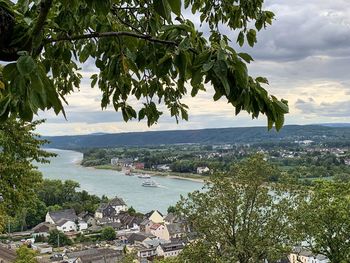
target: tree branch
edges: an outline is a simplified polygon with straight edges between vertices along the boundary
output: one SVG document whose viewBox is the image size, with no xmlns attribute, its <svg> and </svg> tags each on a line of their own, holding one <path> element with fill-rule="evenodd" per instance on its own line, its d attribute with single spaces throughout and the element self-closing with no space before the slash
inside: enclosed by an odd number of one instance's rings
<svg viewBox="0 0 350 263">
<path fill-rule="evenodd" d="M 117 32 L 96 32 L 73 36 L 63 36 L 55 38 L 50 38 L 45 40 L 44 42 L 47 43 L 52 43 L 62 41 L 74 41 L 84 39 L 98 38 L 111 37 L 128 36 L 132 37 L 146 40 L 151 42 L 164 44 L 178 46 L 179 44 L 174 41 L 158 39 L 153 37 L 149 35 L 145 35 L 132 32 L 124 31 L 119 31 Z"/>
<path fill-rule="evenodd" d="M 34 38 L 40 33 L 44 25 L 48 15 L 50 9 L 52 5 L 52 0 L 42 0 L 40 4 L 40 11 L 38 19 L 33 29 L 33 30 L 32 34 Z"/>
</svg>

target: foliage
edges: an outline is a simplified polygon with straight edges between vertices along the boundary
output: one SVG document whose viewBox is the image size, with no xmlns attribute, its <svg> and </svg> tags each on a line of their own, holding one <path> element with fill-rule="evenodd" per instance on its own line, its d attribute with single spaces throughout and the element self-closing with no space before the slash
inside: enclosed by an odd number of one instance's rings
<svg viewBox="0 0 350 263">
<path fill-rule="evenodd" d="M 196 240 L 185 247 L 181 255 L 182 262 L 238 262 L 242 263 L 271 261 L 279 259 L 289 251 L 297 239 L 294 228 L 294 222 L 291 217 L 298 203 L 298 195 L 291 192 L 287 196 L 283 187 L 272 184 L 268 188 L 264 183 L 270 174 L 274 172 L 274 168 L 264 161 L 262 155 L 256 155 L 237 165 L 232 178 L 217 176 L 211 179 L 203 192 L 197 191 L 184 198 L 177 204 L 177 208 L 183 217 L 187 218 L 189 225 L 198 236 Z"/>
<path fill-rule="evenodd" d="M 123 257 L 118 262 L 123 263 L 132 263 L 136 262 L 137 256 L 137 252 L 135 251 L 128 251 L 126 247 L 127 246 L 124 246 L 123 253 Z"/>
<path fill-rule="evenodd" d="M 147 118 L 147 124 L 151 125 L 157 122 L 162 113 L 158 104 L 164 104 L 172 117 L 188 120 L 188 106 L 181 101 L 187 93 L 195 97 L 199 91 L 205 91 L 207 86 L 211 85 L 215 92 L 213 99 L 216 101 L 223 97 L 234 107 L 237 115 L 242 109 L 256 119 L 261 113 L 267 116 L 269 129 L 274 125 L 278 130 L 282 127 L 288 108 L 287 101 L 269 95 L 262 85 L 269 83 L 264 77 L 253 78 L 248 73 L 247 64 L 253 60 L 249 54 L 237 52 L 230 44 L 236 41 L 241 47 L 246 41 L 250 47 L 257 42 L 256 33 L 273 22 L 274 14 L 270 11 L 263 10 L 263 0 L 255 0 L 247 2 L 237 1 L 232 2 L 228 1 L 215 2 L 207 0 L 186 0 L 182 6 L 182 0 L 124 0 L 120 1 L 78 0 L 63 1 L 43 0 L 17 1 L 15 5 L 9 0 L 0 0 L 0 9 L 5 18 L 0 26 L 1 34 L 9 37 L 0 42 L 0 60 L 12 61 L 3 68 L 0 83 L 0 119 L 6 119 L 11 114 L 17 114 L 23 120 L 32 120 L 34 114 L 39 110 L 53 109 L 55 113 L 64 112 L 62 103 L 67 95 L 79 87 L 82 76 L 79 72 L 79 63 L 94 62 L 99 72 L 91 75 L 91 87 L 98 86 L 102 92 L 101 107 L 105 108 L 111 104 L 116 111 L 121 111 L 124 121 Z M 200 15 L 201 23 L 210 26 L 209 36 L 205 36 L 192 22 L 181 14 L 182 7 Z M 219 28 L 224 24 L 228 29 L 228 35 L 223 34 Z M 237 40 L 231 37 L 236 29 L 238 34 Z M 140 102 L 136 106 L 131 102 L 135 99 Z"/>
<path fill-rule="evenodd" d="M 94 213 L 101 201 L 101 199 L 94 195 L 90 195 L 87 191 L 83 190 L 78 192 L 76 189 L 79 188 L 79 183 L 71 180 L 67 180 L 63 182 L 59 180 L 50 180 L 44 179 L 37 189 L 37 194 L 40 200 L 45 203 L 45 205 L 49 207 L 51 211 L 54 210 L 58 210 L 64 208 L 74 208 L 77 214 L 84 211 Z M 57 207 L 57 209 L 54 208 Z"/>
<path fill-rule="evenodd" d="M 101 234 L 101 238 L 104 240 L 109 240 L 107 241 L 115 240 L 116 238 L 116 234 L 115 230 L 111 227 L 105 227 L 104 229 L 103 227 Z"/>
<path fill-rule="evenodd" d="M 300 212 L 298 213 L 300 222 L 300 230 L 304 230 L 305 238 L 307 241 L 309 246 L 314 253 L 325 255 L 330 261 L 335 263 L 350 262 L 350 245 L 349 241 L 350 223 L 350 184 L 346 183 L 336 183 L 324 181 L 318 181 L 310 194 L 309 198 L 306 199 L 304 204 L 300 208 Z"/>
<path fill-rule="evenodd" d="M 167 213 L 176 213 L 176 207 L 174 206 L 169 206 L 167 210 Z"/>
<path fill-rule="evenodd" d="M 47 240 L 47 238 L 43 235 L 36 235 L 34 241 L 35 243 L 46 242 Z"/>
<path fill-rule="evenodd" d="M 23 245 L 18 249 L 16 250 L 17 258 L 16 256 L 15 263 L 36 263 L 38 262 L 36 258 L 35 257 L 37 256 L 37 252 L 31 249 L 24 245 Z"/>
<path fill-rule="evenodd" d="M 0 192 L 3 197 L 3 201 L 1 204 L 1 209 L 6 214 L 13 217 L 18 216 L 22 218 L 29 212 L 28 207 L 33 207 L 40 206 L 35 194 L 35 190 L 42 180 L 41 175 L 33 164 L 34 161 L 39 162 L 47 162 L 48 157 L 54 156 L 54 154 L 48 153 L 40 148 L 47 141 L 41 140 L 38 135 L 33 132 L 36 126 L 43 121 L 36 121 L 32 123 L 28 123 L 10 118 L 6 122 L 0 122 Z M 38 215 L 32 214 L 33 218 Z"/>
<path fill-rule="evenodd" d="M 55 247 L 59 247 L 68 245 L 72 245 L 72 240 L 67 237 L 64 233 L 56 229 L 49 231 L 48 242 L 48 243 Z"/>
</svg>

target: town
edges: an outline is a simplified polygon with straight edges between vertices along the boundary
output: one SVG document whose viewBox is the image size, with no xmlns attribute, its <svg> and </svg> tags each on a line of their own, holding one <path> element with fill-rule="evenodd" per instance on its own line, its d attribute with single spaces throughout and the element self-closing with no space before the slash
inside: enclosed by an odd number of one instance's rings
<svg viewBox="0 0 350 263">
<path fill-rule="evenodd" d="M 133 255 L 131 262 L 147 263 L 159 259 L 177 257 L 187 243 L 194 242 L 196 236 L 183 218 L 179 218 L 175 213 L 171 212 L 165 215 L 157 210 L 153 210 L 143 215 L 134 211 L 118 196 L 105 203 L 101 203 L 95 213 L 83 212 L 77 215 L 74 209 L 69 209 L 47 212 L 45 221 L 27 231 L 10 233 L 2 235 L 0 246 L 0 263 L 6 263 L 15 262 L 17 255 L 15 250 L 24 246 L 37 252 L 36 261 L 42 263 L 51 262 L 78 263 L 113 263 L 121 261 L 127 255 Z M 315 255 L 310 251 L 296 246 L 293 252 L 277 262 L 296 263 L 300 262 L 311 263 L 326 263 L 330 261 L 324 255 Z"/>
</svg>

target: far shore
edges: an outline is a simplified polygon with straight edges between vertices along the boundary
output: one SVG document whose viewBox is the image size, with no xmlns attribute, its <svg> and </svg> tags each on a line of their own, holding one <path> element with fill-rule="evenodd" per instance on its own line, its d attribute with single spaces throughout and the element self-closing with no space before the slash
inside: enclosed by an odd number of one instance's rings
<svg viewBox="0 0 350 263">
<path fill-rule="evenodd" d="M 179 173 L 169 172 L 162 172 L 158 171 L 144 170 L 135 169 L 131 171 L 134 174 L 148 174 L 152 176 L 164 177 L 172 179 L 186 180 L 200 183 L 204 183 L 206 181 L 205 180 L 209 177 L 200 175 L 188 173 L 182 173 L 184 174 Z M 103 165 L 87 167 L 81 165 L 81 162 L 77 162 L 76 164 L 80 165 L 85 168 L 99 169 L 106 170 L 111 170 L 120 171 L 121 173 L 121 169 L 117 167 L 114 167 L 110 165 Z"/>
</svg>

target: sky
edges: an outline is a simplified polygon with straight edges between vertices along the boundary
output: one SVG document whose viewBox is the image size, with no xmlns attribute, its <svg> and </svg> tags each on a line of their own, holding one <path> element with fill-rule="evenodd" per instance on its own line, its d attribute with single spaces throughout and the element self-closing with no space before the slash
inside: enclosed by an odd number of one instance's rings
<svg viewBox="0 0 350 263">
<path fill-rule="evenodd" d="M 289 100 L 290 113 L 286 117 L 286 124 L 344 123 L 350 120 L 350 0 L 266 0 L 265 9 L 273 11 L 276 16 L 272 26 L 258 33 L 258 43 L 252 48 L 245 46 L 241 49 L 233 42 L 233 46 L 237 51 L 250 53 L 255 60 L 248 67 L 250 74 L 254 76 L 263 76 L 268 78 L 270 85 L 266 87 L 270 94 Z M 100 105 L 101 93 L 97 88 L 91 89 L 88 77 L 95 69 L 89 63 L 81 69 L 84 77 L 80 90 L 67 97 L 69 104 L 65 108 L 67 115 L 67 120 L 61 115 L 57 116 L 52 112 L 40 112 L 38 118 L 44 118 L 48 121 L 36 129 L 40 134 L 49 135 L 87 134 L 100 132 L 113 133 L 140 131 L 190 129 L 230 127 L 266 126 L 266 117 L 262 115 L 257 119 L 252 120 L 248 114 L 242 113 L 238 116 L 234 116 L 234 109 L 223 99 L 213 103 L 213 89 L 207 85 L 207 92 L 200 92 L 196 98 L 187 97 L 182 101 L 189 106 L 189 121 L 180 121 L 179 124 L 165 112 L 157 124 L 149 128 L 145 121 L 132 121 L 124 124 L 121 114 L 109 109 L 102 111 Z M 199 25 L 198 15 L 193 15 L 185 10 L 184 15 Z"/>
</svg>

